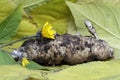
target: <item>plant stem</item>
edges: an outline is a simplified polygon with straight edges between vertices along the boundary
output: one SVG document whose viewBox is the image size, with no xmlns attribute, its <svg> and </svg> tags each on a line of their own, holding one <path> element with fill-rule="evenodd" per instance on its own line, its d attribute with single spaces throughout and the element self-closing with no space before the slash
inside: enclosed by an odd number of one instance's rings
<svg viewBox="0 0 120 80">
<path fill-rule="evenodd" d="M 21 39 L 10 42 L 2 45 L 0 45 L 0 49 L 1 48 L 12 45 L 13 44 L 26 39 L 31 39 L 36 37 L 36 35 L 34 36 L 30 36 L 22 37 Z"/>
</svg>

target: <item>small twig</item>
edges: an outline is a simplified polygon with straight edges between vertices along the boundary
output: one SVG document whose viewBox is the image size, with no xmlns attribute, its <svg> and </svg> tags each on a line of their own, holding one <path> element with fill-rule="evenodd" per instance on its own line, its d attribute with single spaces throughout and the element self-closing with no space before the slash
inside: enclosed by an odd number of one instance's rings
<svg viewBox="0 0 120 80">
<path fill-rule="evenodd" d="M 1 48 L 12 45 L 13 44 L 23 40 L 28 39 L 36 38 L 36 34 L 35 36 L 27 36 L 22 38 L 18 40 L 13 41 L 2 45 L 0 45 L 0 49 Z"/>
</svg>

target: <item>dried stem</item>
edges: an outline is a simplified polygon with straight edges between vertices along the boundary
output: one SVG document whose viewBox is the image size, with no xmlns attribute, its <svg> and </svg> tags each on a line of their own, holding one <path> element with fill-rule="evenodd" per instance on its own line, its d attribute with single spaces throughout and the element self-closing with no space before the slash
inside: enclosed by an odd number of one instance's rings
<svg viewBox="0 0 120 80">
<path fill-rule="evenodd" d="M 89 32 L 98 40 L 99 38 L 98 37 L 95 29 L 89 20 L 85 20 L 85 24 Z"/>
</svg>

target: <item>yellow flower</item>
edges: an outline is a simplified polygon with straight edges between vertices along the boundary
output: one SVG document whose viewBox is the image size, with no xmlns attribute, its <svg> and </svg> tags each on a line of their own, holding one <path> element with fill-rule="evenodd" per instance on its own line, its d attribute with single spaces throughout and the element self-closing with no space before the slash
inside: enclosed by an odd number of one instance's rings
<svg viewBox="0 0 120 80">
<path fill-rule="evenodd" d="M 29 64 L 29 60 L 28 62 L 27 58 L 23 57 L 25 58 L 22 58 L 22 66 L 24 67 L 28 65 Z"/>
<path fill-rule="evenodd" d="M 47 22 L 46 22 L 42 29 L 42 36 L 46 38 L 55 39 L 55 37 L 56 31 L 52 29 L 54 28 L 50 25 L 52 24 L 50 24 Z"/>
</svg>

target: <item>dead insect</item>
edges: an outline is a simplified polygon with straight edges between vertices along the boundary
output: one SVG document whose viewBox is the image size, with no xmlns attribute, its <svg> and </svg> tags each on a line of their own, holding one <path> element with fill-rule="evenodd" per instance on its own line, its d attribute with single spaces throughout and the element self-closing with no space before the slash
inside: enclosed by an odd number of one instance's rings
<svg viewBox="0 0 120 80">
<path fill-rule="evenodd" d="M 56 34 L 55 37 L 55 39 L 51 39 L 43 37 L 41 34 L 41 32 L 38 32 L 37 34 L 39 37 L 40 38 L 30 39 L 24 42 L 22 46 L 18 49 L 16 51 L 18 52 L 12 52 L 11 55 L 15 58 L 25 57 L 38 63 L 44 65 L 56 65 L 65 64 L 72 65 L 87 62 L 91 61 L 95 61 L 99 60 L 101 61 L 108 60 L 112 58 L 113 58 L 113 53 L 114 51 L 112 47 L 110 47 L 106 41 L 99 39 L 96 33 L 95 29 L 90 22 L 91 21 L 85 20 L 85 24 L 88 30 L 93 36 L 94 37 L 90 36 L 74 35 L 68 34 L 60 35 Z"/>
</svg>

